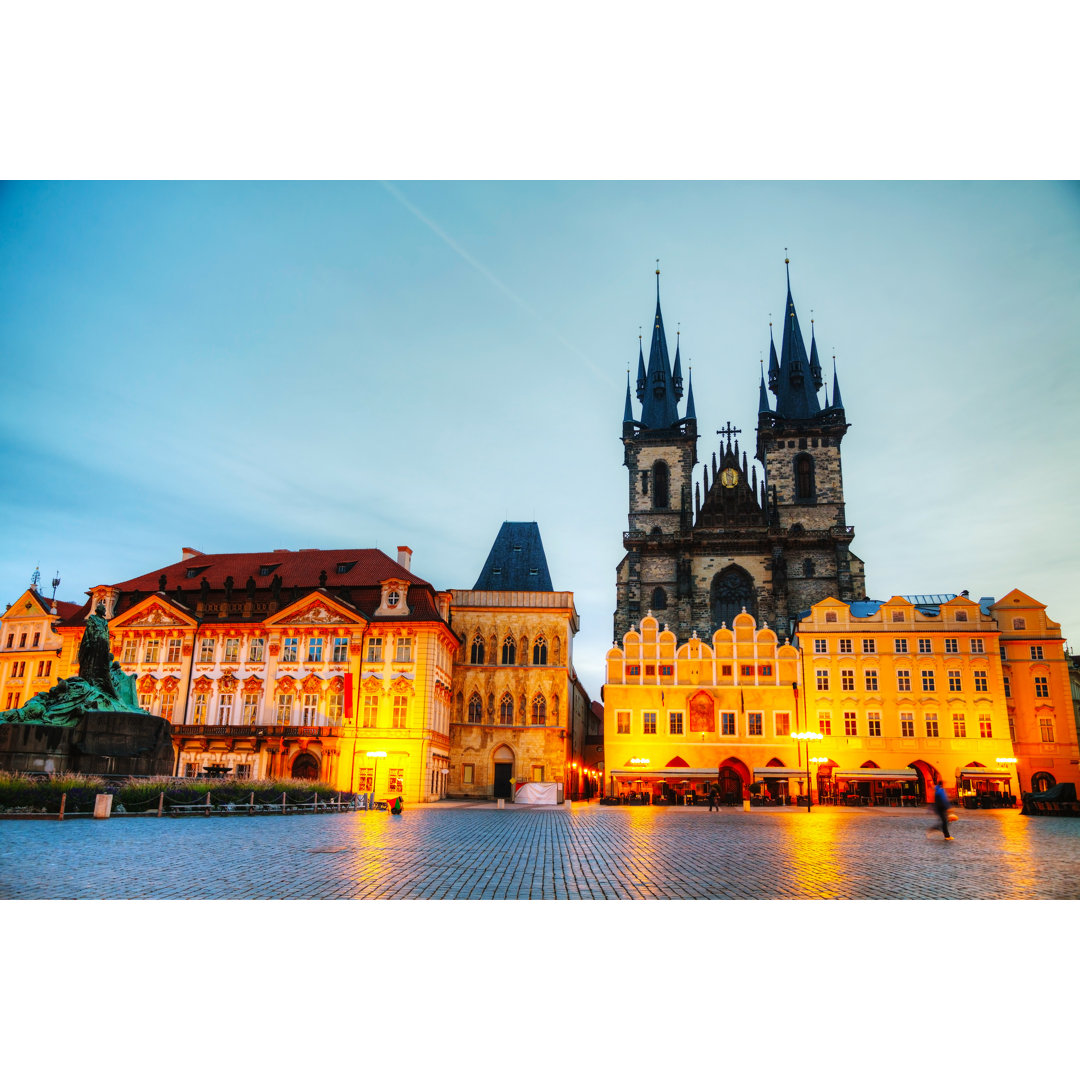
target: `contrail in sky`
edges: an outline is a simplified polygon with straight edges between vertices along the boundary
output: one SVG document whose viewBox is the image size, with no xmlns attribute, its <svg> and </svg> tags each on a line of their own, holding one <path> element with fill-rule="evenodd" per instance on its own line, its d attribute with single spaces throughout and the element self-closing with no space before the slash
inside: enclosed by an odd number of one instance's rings
<svg viewBox="0 0 1080 1080">
<path fill-rule="evenodd" d="M 544 317 L 501 281 L 462 247 L 438 225 L 413 204 L 391 182 L 379 181 L 385 190 L 389 193 L 411 213 L 431 230 L 465 261 L 482 275 L 502 293 L 541 324 L 567 350 L 577 356 L 596 374 L 606 382 L 611 383 L 610 375 L 602 370 L 586 355 L 560 335 Z"/>
</svg>

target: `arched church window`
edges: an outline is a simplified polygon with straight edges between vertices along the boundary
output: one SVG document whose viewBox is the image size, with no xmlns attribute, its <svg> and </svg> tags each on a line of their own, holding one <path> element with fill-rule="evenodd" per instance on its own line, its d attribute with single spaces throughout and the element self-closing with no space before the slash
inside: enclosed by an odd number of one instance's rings
<svg viewBox="0 0 1080 1080">
<path fill-rule="evenodd" d="M 658 587 L 653 590 L 651 602 L 651 610 L 656 611 L 661 611 L 666 609 L 667 605 L 667 596 L 665 591 L 662 587 Z"/>
<path fill-rule="evenodd" d="M 512 696 L 508 693 L 504 693 L 501 699 L 500 704 L 499 718 L 502 725 L 512 725 L 514 718 L 514 704 Z"/>
<path fill-rule="evenodd" d="M 757 618 L 756 593 L 753 579 L 749 573 L 737 565 L 733 565 L 718 573 L 713 577 L 710 589 L 710 603 L 713 631 L 725 623 L 731 629 L 734 618 L 745 608 L 747 613 Z"/>
<path fill-rule="evenodd" d="M 532 658 L 533 665 L 544 666 L 547 664 L 547 645 L 546 640 L 542 634 L 534 640 Z"/>
<path fill-rule="evenodd" d="M 808 454 L 798 454 L 794 460 L 795 474 L 796 498 L 802 500 L 809 500 L 815 498 L 816 494 L 813 458 Z"/>
<path fill-rule="evenodd" d="M 501 663 L 508 666 L 516 664 L 516 644 L 512 636 L 507 636 L 504 640 L 502 646 L 501 659 Z"/>
<path fill-rule="evenodd" d="M 483 639 L 478 631 L 472 641 L 470 659 L 470 663 L 476 665 L 480 665 L 484 664 L 485 649 Z"/>
<path fill-rule="evenodd" d="M 657 461 L 653 467 L 653 507 L 659 509 L 666 509 L 669 505 L 669 472 L 668 465 L 662 461 Z"/>
<path fill-rule="evenodd" d="M 546 714 L 547 710 L 545 698 L 543 694 L 538 692 L 534 697 L 532 701 L 531 716 L 531 725 L 542 726 L 546 724 Z"/>
<path fill-rule="evenodd" d="M 468 722 L 478 724 L 482 723 L 483 713 L 482 701 L 480 695 L 474 692 L 469 699 L 468 710 Z"/>
</svg>

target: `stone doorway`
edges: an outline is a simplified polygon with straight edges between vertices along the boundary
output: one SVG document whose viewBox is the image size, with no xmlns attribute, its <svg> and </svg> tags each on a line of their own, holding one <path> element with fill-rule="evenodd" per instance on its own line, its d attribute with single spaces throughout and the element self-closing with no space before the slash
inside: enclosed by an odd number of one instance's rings
<svg viewBox="0 0 1080 1080">
<path fill-rule="evenodd" d="M 514 756 L 512 751 L 504 745 L 495 750 L 493 756 L 493 797 L 511 799 L 513 791 Z"/>
<path fill-rule="evenodd" d="M 293 763 L 291 772 L 292 778 L 306 780 L 317 780 L 319 776 L 319 762 L 311 753 L 300 753 Z"/>
</svg>

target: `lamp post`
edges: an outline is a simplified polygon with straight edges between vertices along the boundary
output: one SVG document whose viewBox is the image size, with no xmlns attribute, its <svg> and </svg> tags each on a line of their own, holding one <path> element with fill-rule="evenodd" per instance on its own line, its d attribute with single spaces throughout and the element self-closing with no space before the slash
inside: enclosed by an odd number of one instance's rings
<svg viewBox="0 0 1080 1080">
<path fill-rule="evenodd" d="M 790 734 L 792 738 L 798 740 L 821 740 L 823 737 L 820 733 L 811 731 L 797 731 Z M 812 800 L 810 786 L 811 781 L 810 774 L 810 750 L 808 745 L 806 766 L 807 774 L 807 811 L 810 812 Z M 797 695 L 796 697 L 796 709 L 797 707 Z M 799 743 L 800 749 L 802 744 Z"/>
<path fill-rule="evenodd" d="M 375 759 L 374 768 L 372 794 L 372 803 L 374 803 L 376 795 L 377 779 L 377 773 L 378 759 L 387 757 L 387 752 L 379 750 L 365 752 L 367 757 Z"/>
</svg>

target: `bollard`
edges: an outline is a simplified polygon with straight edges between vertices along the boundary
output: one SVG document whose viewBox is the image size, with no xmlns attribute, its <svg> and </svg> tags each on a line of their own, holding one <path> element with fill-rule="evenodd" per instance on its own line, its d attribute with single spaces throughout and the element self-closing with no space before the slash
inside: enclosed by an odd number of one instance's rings
<svg viewBox="0 0 1080 1080">
<path fill-rule="evenodd" d="M 505 808 L 505 798 L 498 798 L 497 803 L 497 809 L 501 810 Z"/>
<path fill-rule="evenodd" d="M 317 813 L 318 811 L 318 795 L 315 791 L 314 800 L 314 812 Z"/>
<path fill-rule="evenodd" d="M 286 809 L 286 792 L 283 791 L 282 798 L 282 807 L 281 811 L 284 816 Z"/>
<path fill-rule="evenodd" d="M 98 794 L 95 798 L 95 803 L 93 815 L 95 819 L 109 819 L 111 812 L 113 797 L 111 794 Z"/>
<path fill-rule="evenodd" d="M 744 812 L 749 812 L 751 808 L 750 799 L 743 799 L 743 808 Z"/>
<path fill-rule="evenodd" d="M 249 799 L 249 816 L 254 814 L 254 791 L 251 791 Z"/>
<path fill-rule="evenodd" d="M 164 793 L 163 789 L 159 794 L 159 798 L 157 812 L 157 817 L 161 817 L 163 813 Z"/>
<path fill-rule="evenodd" d="M 210 791 L 208 791 L 206 797 L 205 812 L 205 816 L 210 816 L 211 796 Z"/>
<path fill-rule="evenodd" d="M 58 820 L 62 821 L 64 818 L 66 803 L 66 792 L 62 792 Z"/>
</svg>

